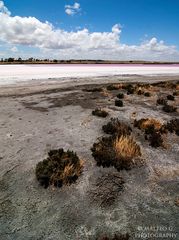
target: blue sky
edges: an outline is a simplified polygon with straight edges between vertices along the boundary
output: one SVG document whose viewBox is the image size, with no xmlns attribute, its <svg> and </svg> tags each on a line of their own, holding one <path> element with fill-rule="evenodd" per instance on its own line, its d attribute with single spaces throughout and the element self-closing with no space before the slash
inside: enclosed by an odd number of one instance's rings
<svg viewBox="0 0 179 240">
<path fill-rule="evenodd" d="M 71 0 L 22 0 L 4 0 L 3 2 L 7 9 L 12 13 L 10 14 L 11 21 L 14 16 L 18 16 L 22 18 L 31 16 L 43 23 L 47 21 L 52 24 L 55 31 L 60 29 L 70 33 L 71 31 L 76 32 L 84 29 L 88 29 L 88 39 L 91 44 L 92 33 L 101 33 L 101 40 L 108 41 L 107 46 L 101 43 L 95 44 L 95 52 L 93 55 L 91 51 L 92 48 L 94 53 L 94 45 L 90 49 L 89 58 L 98 58 L 97 48 L 98 46 L 100 51 L 104 45 L 104 49 L 109 49 L 109 41 L 112 41 L 111 51 L 115 53 L 114 48 L 118 49 L 120 58 L 130 58 L 130 49 L 132 57 L 141 59 L 143 55 L 140 50 L 145 47 L 137 48 L 143 44 L 149 42 L 153 39 L 152 48 L 146 47 L 148 53 L 145 52 L 146 56 L 151 53 L 151 59 L 154 58 L 167 59 L 167 47 L 171 48 L 173 59 L 178 59 L 179 39 L 179 0 L 105 0 L 101 1 L 93 0 L 81 0 L 77 1 Z M 29 44 L 22 42 L 18 39 L 11 41 L 7 35 L 3 40 L 7 45 L 11 44 L 12 49 L 13 47 L 21 50 L 28 54 L 32 53 L 32 55 L 39 54 L 46 56 L 51 55 L 50 51 L 51 47 L 47 46 L 43 47 L 42 44 L 37 43 Z M 55 47 L 64 57 L 68 58 L 68 54 L 64 55 L 63 48 L 68 49 L 66 52 L 75 57 L 80 58 L 74 51 L 69 51 L 68 47 L 54 43 L 56 47 L 52 46 L 53 50 Z M 104 33 L 111 33 L 111 30 L 117 23 L 121 33 L 113 34 L 112 40 L 110 34 L 104 39 Z M 73 9 L 75 3 L 79 4 L 72 14 L 68 14 L 64 11 L 68 8 Z M 81 55 L 88 57 L 88 51 L 82 47 Z M 125 45 L 130 47 L 126 48 L 128 55 L 123 54 Z M 69 47 L 72 50 L 73 43 L 70 41 Z M 120 47 L 120 52 L 117 44 L 118 40 Z M 153 49 L 155 53 L 155 57 L 152 53 Z M 105 59 L 107 53 L 103 53 Z M 99 54 L 99 58 L 103 58 L 101 54 Z M 0 29 L 0 33 L 4 30 Z M 136 46 L 135 50 L 132 46 Z M 163 54 L 158 50 L 163 51 Z M 17 55 L 16 51 L 13 53 Z M 138 51 L 139 55 L 135 52 Z M 116 60 L 117 56 L 114 57 Z"/>
</svg>

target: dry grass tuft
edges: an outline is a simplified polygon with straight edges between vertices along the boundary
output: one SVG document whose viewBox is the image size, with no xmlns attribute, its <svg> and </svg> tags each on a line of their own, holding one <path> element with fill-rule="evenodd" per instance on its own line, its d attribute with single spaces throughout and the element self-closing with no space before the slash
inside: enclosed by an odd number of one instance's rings
<svg viewBox="0 0 179 240">
<path fill-rule="evenodd" d="M 162 124 L 159 120 L 152 118 L 148 118 L 146 119 L 141 119 L 137 121 L 136 119 L 134 122 L 134 126 L 137 127 L 142 130 L 145 130 L 152 126 L 155 128 L 153 129 L 160 130 L 162 126 Z"/>
<path fill-rule="evenodd" d="M 132 168 L 143 164 L 142 160 L 139 158 L 141 155 L 140 147 L 131 136 L 123 136 L 123 135 L 119 137 L 118 136 L 114 136 L 106 138 L 100 138 L 98 142 L 94 144 L 91 150 L 92 150 L 92 154 L 96 161 L 98 166 L 108 167 L 113 166 L 119 171 L 125 169 L 125 170 L 129 170 Z"/>
<path fill-rule="evenodd" d="M 48 154 L 48 158 L 37 164 L 36 169 L 36 177 L 40 184 L 46 188 L 50 185 L 52 185 L 56 187 L 62 187 L 63 184 L 66 185 L 74 183 L 78 178 L 81 175 L 83 166 L 83 161 L 79 159 L 77 155 L 72 151 L 70 151 L 64 152 L 63 148 L 58 150 L 51 150 Z"/>
<path fill-rule="evenodd" d="M 120 138 L 116 138 L 114 141 L 113 145 L 115 153 L 116 153 L 116 157 L 120 159 L 133 159 L 133 158 L 141 156 L 140 146 L 135 142 L 133 137 L 129 136 L 121 136 Z"/>
</svg>

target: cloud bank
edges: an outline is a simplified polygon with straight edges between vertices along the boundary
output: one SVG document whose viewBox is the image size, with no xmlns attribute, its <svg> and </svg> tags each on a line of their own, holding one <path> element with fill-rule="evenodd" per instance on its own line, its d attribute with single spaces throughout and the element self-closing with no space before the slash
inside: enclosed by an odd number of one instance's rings
<svg viewBox="0 0 179 240">
<path fill-rule="evenodd" d="M 23 46 L 35 47 L 40 49 L 44 54 L 46 56 L 55 57 L 61 59 L 87 59 L 106 59 L 129 60 L 135 59 L 150 60 L 163 60 L 172 61 L 179 60 L 179 53 L 175 46 L 168 46 L 162 41 L 158 41 L 155 37 L 138 45 L 129 45 L 121 43 L 120 39 L 121 35 L 121 28 L 119 24 L 114 25 L 110 32 L 91 32 L 86 28 L 82 30 L 69 32 L 62 29 L 56 28 L 48 22 L 42 22 L 34 17 L 28 17 L 12 16 L 10 12 L 6 7 L 2 1 L 0 1 L 0 41 L 10 44 L 16 47 Z M 72 10 L 81 8 L 75 3 L 73 6 L 67 5 L 66 8 Z"/>
</svg>

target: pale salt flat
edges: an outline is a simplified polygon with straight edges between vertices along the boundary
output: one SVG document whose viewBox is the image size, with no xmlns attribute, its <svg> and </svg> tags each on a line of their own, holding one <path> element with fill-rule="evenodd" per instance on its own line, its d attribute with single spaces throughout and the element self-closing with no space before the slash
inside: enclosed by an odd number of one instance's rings
<svg viewBox="0 0 179 240">
<path fill-rule="evenodd" d="M 175 64 L 171 65 L 139 65 L 141 64 L 135 65 L 126 64 L 102 65 L 104 64 L 98 65 L 91 64 L 89 65 L 51 65 L 45 64 L 47 65 L 0 65 L 0 85 L 6 85 L 20 83 L 25 82 L 31 80 L 46 80 L 65 81 L 76 78 L 93 77 L 97 77 L 123 75 L 143 75 L 147 76 L 154 75 L 161 75 L 165 76 L 170 75 L 179 75 L 179 65 Z"/>
</svg>

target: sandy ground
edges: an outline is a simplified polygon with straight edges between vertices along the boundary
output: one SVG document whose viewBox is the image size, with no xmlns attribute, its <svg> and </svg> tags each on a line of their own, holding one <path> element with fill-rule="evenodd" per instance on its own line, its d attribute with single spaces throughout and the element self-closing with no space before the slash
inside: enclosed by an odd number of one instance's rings
<svg viewBox="0 0 179 240">
<path fill-rule="evenodd" d="M 175 205 L 175 201 L 178 197 L 179 155 L 179 138 L 174 134 L 169 134 L 166 138 L 167 147 L 154 149 L 150 146 L 139 130 L 133 128 L 133 133 L 142 149 L 143 157 L 146 162 L 145 166 L 128 171 L 123 171 L 119 173 L 125 180 L 124 190 L 118 194 L 114 203 L 109 206 L 101 206 L 101 198 L 104 198 L 103 193 L 97 198 L 93 197 L 101 191 L 96 186 L 96 182 L 107 173 L 118 174 L 114 168 L 107 168 L 97 167 L 95 161 L 91 155 L 90 149 L 97 138 L 103 135 L 101 127 L 113 117 L 117 117 L 133 126 L 134 114 L 137 119 L 151 116 L 165 122 L 174 117 L 179 117 L 178 112 L 171 114 L 164 113 L 156 103 L 157 96 L 171 93 L 171 89 L 156 88 L 150 98 L 134 95 L 125 95 L 124 108 L 118 108 L 113 105 L 118 90 L 105 93 L 86 91 L 97 86 L 105 87 L 106 83 L 126 81 L 125 78 L 103 78 L 89 79 L 87 86 L 84 79 L 79 82 L 72 82 L 68 84 L 52 84 L 34 83 L 24 85 L 8 86 L 0 88 L 0 193 L 0 240 L 7 240 L 88 240 L 93 240 L 104 234 L 124 233 L 128 232 L 132 239 L 145 239 L 135 234 L 154 232 L 143 229 L 147 227 L 166 227 L 165 233 L 176 233 L 178 225 L 178 206 Z M 83 159 L 85 164 L 83 173 L 76 184 L 58 189 L 49 188 L 44 190 L 38 183 L 35 177 L 35 165 L 46 157 L 49 149 L 61 148 L 75 150 L 79 157 Z M 133 77 L 127 78 L 128 82 L 137 81 L 150 82 L 179 80 L 178 76 L 168 77 Z M 103 107 L 110 113 L 106 120 L 92 116 L 91 111 L 96 107 Z M 177 96 L 174 104 L 178 107 L 179 99 Z M 166 239 L 179 239 L 174 235 Z M 154 237 L 148 239 L 159 239 Z"/>
<path fill-rule="evenodd" d="M 121 64 L 123 65 L 118 64 L 102 65 L 104 64 L 96 65 L 92 64 L 86 65 L 70 65 L 66 64 L 54 65 L 24 65 L 21 64 L 17 65 L 0 65 L 0 85 L 19 83 L 29 80 L 43 80 L 46 82 L 47 78 L 49 80 L 58 82 L 60 79 L 60 82 L 67 81 L 71 78 L 96 77 L 112 76 L 121 75 L 119 76 L 126 75 L 175 75 L 179 74 L 179 65 L 175 64 L 176 65 L 164 65 L 160 64 L 154 65 L 139 65 Z"/>
</svg>

